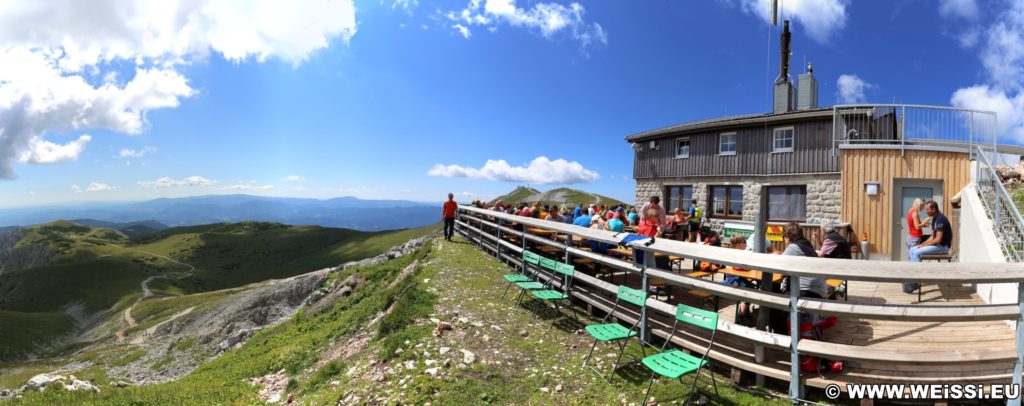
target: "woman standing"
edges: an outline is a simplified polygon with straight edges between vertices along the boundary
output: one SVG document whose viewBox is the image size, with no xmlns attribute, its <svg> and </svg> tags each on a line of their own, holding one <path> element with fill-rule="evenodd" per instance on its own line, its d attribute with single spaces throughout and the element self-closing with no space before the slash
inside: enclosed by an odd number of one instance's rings
<svg viewBox="0 0 1024 406">
<path fill-rule="evenodd" d="M 909 255 L 910 249 L 920 243 L 923 233 L 922 229 L 925 224 L 920 219 L 920 213 L 923 209 L 925 202 L 922 198 L 916 198 L 913 202 L 906 216 L 908 225 L 908 235 L 906 239 L 907 251 L 909 260 Z"/>
</svg>

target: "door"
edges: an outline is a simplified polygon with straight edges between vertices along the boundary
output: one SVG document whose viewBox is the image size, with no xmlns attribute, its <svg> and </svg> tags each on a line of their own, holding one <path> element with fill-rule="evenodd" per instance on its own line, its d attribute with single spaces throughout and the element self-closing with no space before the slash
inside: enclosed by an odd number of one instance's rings
<svg viewBox="0 0 1024 406">
<path fill-rule="evenodd" d="M 943 198 L 942 193 L 943 185 L 941 180 L 898 179 L 894 181 L 894 216 L 892 260 L 901 261 L 908 259 L 906 243 L 909 227 L 907 220 L 907 214 L 915 198 L 922 198 L 925 202 L 935 200 L 943 208 Z M 927 217 L 923 211 L 920 214 L 922 220 Z M 930 234 L 930 230 L 925 227 L 924 234 Z"/>
</svg>

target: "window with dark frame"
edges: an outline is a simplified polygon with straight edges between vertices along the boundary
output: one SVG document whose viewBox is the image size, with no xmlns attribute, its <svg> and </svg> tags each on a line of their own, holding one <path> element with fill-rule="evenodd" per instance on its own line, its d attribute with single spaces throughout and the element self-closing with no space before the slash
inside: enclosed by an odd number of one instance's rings
<svg viewBox="0 0 1024 406">
<path fill-rule="evenodd" d="M 795 185 L 791 186 L 772 186 L 768 187 L 768 221 L 791 221 L 802 222 L 806 220 L 806 186 L 802 185 Z"/>
<path fill-rule="evenodd" d="M 730 133 L 724 133 L 720 134 L 719 145 L 719 155 L 736 155 L 736 135 L 735 131 Z"/>
<path fill-rule="evenodd" d="M 785 127 L 783 128 L 777 128 L 773 130 L 773 152 L 792 152 L 794 149 L 794 127 Z"/>
<path fill-rule="evenodd" d="M 684 212 L 687 212 L 692 204 L 693 192 L 693 186 L 666 186 L 665 196 L 667 196 L 665 204 L 666 211 L 670 216 L 675 209 L 676 208 L 682 208 Z"/>
<path fill-rule="evenodd" d="M 690 140 L 687 136 L 687 138 L 680 138 L 676 140 L 676 147 L 677 153 L 676 158 L 688 158 L 690 154 Z"/>
<path fill-rule="evenodd" d="M 712 218 L 738 219 L 742 218 L 743 198 L 743 187 L 740 185 L 717 185 L 709 187 L 711 199 L 709 199 L 710 206 L 709 213 Z"/>
</svg>

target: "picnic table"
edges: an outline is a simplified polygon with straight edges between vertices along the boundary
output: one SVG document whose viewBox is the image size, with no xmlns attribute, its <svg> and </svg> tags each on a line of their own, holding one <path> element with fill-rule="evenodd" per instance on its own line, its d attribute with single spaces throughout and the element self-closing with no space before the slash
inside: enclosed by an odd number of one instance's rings
<svg viewBox="0 0 1024 406">
<path fill-rule="evenodd" d="M 554 235 L 558 233 L 557 231 L 533 227 L 528 227 L 527 230 L 528 233 L 537 235 L 542 236 L 550 236 Z"/>
<path fill-rule="evenodd" d="M 573 235 L 572 241 L 572 245 L 577 246 L 581 245 L 585 239 L 577 235 Z M 568 236 L 564 234 L 554 234 L 554 239 L 561 242 L 566 242 Z"/>
<path fill-rule="evenodd" d="M 760 283 L 762 276 L 762 271 L 739 269 L 729 266 L 717 271 L 720 273 L 737 276 L 751 281 L 756 284 Z M 774 272 L 772 282 L 777 283 L 782 282 L 784 275 Z"/>
</svg>

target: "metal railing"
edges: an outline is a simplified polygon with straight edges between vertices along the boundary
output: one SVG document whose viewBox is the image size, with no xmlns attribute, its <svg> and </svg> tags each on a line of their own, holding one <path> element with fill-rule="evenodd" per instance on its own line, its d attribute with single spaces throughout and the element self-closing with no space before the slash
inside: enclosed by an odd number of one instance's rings
<svg viewBox="0 0 1024 406">
<path fill-rule="evenodd" d="M 950 107 L 894 104 L 860 104 L 856 105 L 837 105 L 833 107 L 833 153 L 839 145 L 886 145 L 903 150 L 910 146 L 948 147 L 962 149 L 966 152 L 973 153 L 976 145 L 994 149 L 997 138 L 996 113 L 988 111 L 973 110 Z"/>
<path fill-rule="evenodd" d="M 993 222 L 996 237 L 1000 244 L 1006 259 L 1010 262 L 1024 262 L 1024 221 L 1013 198 L 1005 188 L 995 166 L 991 163 L 986 152 L 979 147 L 976 151 L 977 173 L 975 178 L 977 183 L 977 191 L 987 213 Z"/>
<path fill-rule="evenodd" d="M 461 205 L 455 230 L 498 258 L 522 266 L 517 256 L 534 245 L 556 248 L 553 252 L 567 263 L 579 258 L 639 276 L 642 291 L 649 291 L 649 278 L 657 278 L 673 286 L 710 293 L 719 297 L 756 304 L 762 307 L 763 320 L 767 321 L 767 308 L 787 311 L 791 323 L 796 322 L 798 312 L 864 319 L 947 322 L 991 320 L 1015 320 L 1019 327 L 1024 325 L 1021 308 L 1024 304 L 917 305 L 836 302 L 798 297 L 796 289 L 787 294 L 752 290 L 686 276 L 654 267 L 653 254 L 668 254 L 701 261 L 764 271 L 763 281 L 771 281 L 773 272 L 789 276 L 793 285 L 798 285 L 800 277 L 818 277 L 890 283 L 913 281 L 935 283 L 987 283 L 1024 282 L 1024 266 L 1017 264 L 873 262 L 769 255 L 662 239 L 647 245 L 631 245 L 633 249 L 646 253 L 642 263 L 629 262 L 575 247 L 569 243 L 575 237 L 603 243 L 617 244 L 622 237 L 615 233 L 505 214 Z M 1006 377 L 1020 384 L 1024 362 L 1024 329 L 1017 328 L 1015 350 L 991 352 L 977 349 L 938 350 L 934 352 L 905 354 L 902 349 L 864 351 L 862 346 L 800 339 L 795 325 L 791 325 L 790 334 L 776 334 L 719 320 L 719 329 L 728 336 L 755 345 L 754 363 L 765 363 L 764 350 L 769 348 L 789 352 L 789 374 L 780 372 L 774 377 L 788 380 L 790 384 L 789 397 L 795 401 L 804 397 L 803 383 L 812 383 L 821 386 L 842 378 L 837 376 L 827 380 L 800 376 L 798 358 L 802 355 L 877 362 L 953 364 L 1015 360 L 1014 371 Z M 653 315 L 672 317 L 675 308 L 659 299 L 648 297 L 647 312 L 615 314 L 622 320 L 641 320 L 641 341 L 649 342 L 649 336 L 668 337 L 668 331 L 652 319 Z M 593 295 L 614 295 L 617 286 L 586 274 L 580 274 L 574 278 L 575 283 L 592 287 L 589 292 L 573 291 L 572 296 L 606 312 L 612 309 Z M 525 232 L 527 226 L 563 234 L 564 243 Z M 677 336 L 672 341 L 691 350 L 702 346 L 692 338 L 684 339 Z M 521 245 L 507 242 L 501 236 L 519 237 Z M 721 360 L 723 354 L 712 348 L 711 358 Z M 555 276 L 538 274 L 534 276 L 547 279 Z M 518 229 L 505 225 L 518 222 Z M 748 365 L 732 364 L 746 370 Z M 1020 405 L 1018 399 L 1007 403 Z"/>
</svg>

